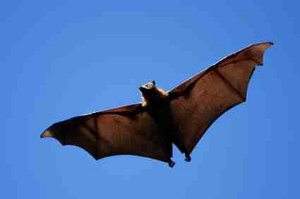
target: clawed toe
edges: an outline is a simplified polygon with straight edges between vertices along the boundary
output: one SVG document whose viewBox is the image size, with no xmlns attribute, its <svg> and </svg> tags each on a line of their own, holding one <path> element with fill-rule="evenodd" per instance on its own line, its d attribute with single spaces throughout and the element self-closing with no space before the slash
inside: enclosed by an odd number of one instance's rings
<svg viewBox="0 0 300 199">
<path fill-rule="evenodd" d="M 170 159 L 168 163 L 169 167 L 173 168 L 175 164 L 175 162 L 171 160 Z"/>
<path fill-rule="evenodd" d="M 185 154 L 185 161 L 187 162 L 191 162 L 191 158 L 189 154 Z"/>
</svg>

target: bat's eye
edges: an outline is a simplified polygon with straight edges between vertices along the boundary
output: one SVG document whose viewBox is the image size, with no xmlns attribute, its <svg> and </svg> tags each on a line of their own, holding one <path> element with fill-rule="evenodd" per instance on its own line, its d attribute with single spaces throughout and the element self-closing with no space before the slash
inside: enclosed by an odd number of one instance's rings
<svg viewBox="0 0 300 199">
<path fill-rule="evenodd" d="M 148 88 L 151 88 L 153 86 L 149 83 L 145 85 L 147 89 Z"/>
<path fill-rule="evenodd" d="M 154 88 L 156 86 L 151 82 L 149 83 L 147 83 L 143 85 L 144 88 L 149 89 L 149 90 Z"/>
</svg>

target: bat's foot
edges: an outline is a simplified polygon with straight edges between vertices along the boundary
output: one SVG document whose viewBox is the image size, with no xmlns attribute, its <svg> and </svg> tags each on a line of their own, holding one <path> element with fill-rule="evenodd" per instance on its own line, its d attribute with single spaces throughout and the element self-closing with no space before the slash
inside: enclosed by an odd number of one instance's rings
<svg viewBox="0 0 300 199">
<path fill-rule="evenodd" d="M 191 162 L 191 158 L 189 154 L 186 153 L 185 156 L 185 161 L 187 162 Z"/>
<path fill-rule="evenodd" d="M 173 168 L 175 164 L 175 162 L 170 159 L 168 163 L 169 167 Z"/>
</svg>

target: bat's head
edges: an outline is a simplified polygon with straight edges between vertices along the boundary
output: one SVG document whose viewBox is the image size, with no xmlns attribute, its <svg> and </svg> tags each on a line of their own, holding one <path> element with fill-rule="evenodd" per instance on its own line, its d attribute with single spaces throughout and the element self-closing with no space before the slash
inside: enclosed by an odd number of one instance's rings
<svg viewBox="0 0 300 199">
<path fill-rule="evenodd" d="M 155 98 L 157 91 L 156 85 L 155 81 L 154 81 L 147 83 L 143 85 L 140 87 L 139 88 L 140 92 L 141 91 L 143 99 L 143 101 L 148 101 L 152 99 L 153 98 Z"/>
<path fill-rule="evenodd" d="M 153 81 L 148 83 L 147 83 L 143 85 L 140 87 L 139 88 L 142 94 L 143 101 L 144 105 L 148 104 L 149 103 L 156 103 L 156 102 L 166 98 L 168 95 L 168 93 L 161 89 L 156 87 L 156 85 L 155 81 Z"/>
<path fill-rule="evenodd" d="M 153 82 L 149 82 L 145 84 L 140 87 L 139 88 L 143 95 L 144 94 L 145 94 L 152 91 L 156 90 L 156 85 L 155 81 L 151 81 Z"/>
</svg>

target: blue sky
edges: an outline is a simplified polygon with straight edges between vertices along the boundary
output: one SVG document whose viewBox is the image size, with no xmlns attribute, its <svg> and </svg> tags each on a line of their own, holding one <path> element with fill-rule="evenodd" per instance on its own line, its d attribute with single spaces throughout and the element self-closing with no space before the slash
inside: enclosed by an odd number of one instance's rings
<svg viewBox="0 0 300 199">
<path fill-rule="evenodd" d="M 0 86 L 2 94 L 0 99 L 1 105 L 0 174 L 1 198 L 70 198 L 74 199 L 89 198 L 198 198 L 213 199 L 224 198 L 237 199 L 270 198 L 299 198 L 299 98 L 300 72 L 297 62 L 300 33 L 298 3 L 294 1 L 262 1 L 258 0 L 240 1 L 225 0 L 204 2 L 195 0 L 187 1 L 172 0 L 160 1 L 117 0 L 103 1 L 14 1 L 0 2 L 0 59 L 1 71 Z M 176 166 L 172 169 L 163 163 L 145 158 L 130 156 L 118 156 L 96 161 L 83 150 L 71 146 L 63 147 L 53 139 L 40 140 L 39 135 L 44 129 L 54 122 L 89 112 L 137 102 L 140 100 L 139 85 L 151 80 L 156 80 L 159 86 L 168 90 L 192 75 L 214 63 L 221 58 L 250 44 L 264 41 L 274 41 L 275 45 L 265 53 L 265 65 L 257 70 L 249 86 L 248 101 L 225 114 L 214 123 L 192 153 L 192 163 L 186 163 L 176 149 L 174 159 Z"/>
</svg>

